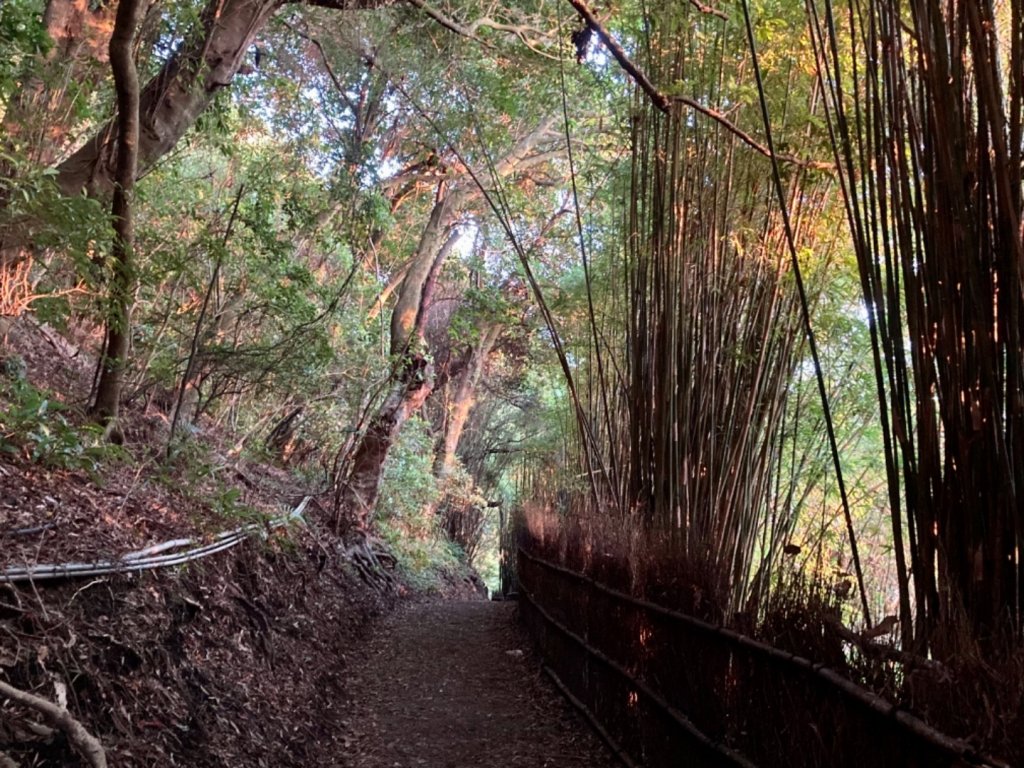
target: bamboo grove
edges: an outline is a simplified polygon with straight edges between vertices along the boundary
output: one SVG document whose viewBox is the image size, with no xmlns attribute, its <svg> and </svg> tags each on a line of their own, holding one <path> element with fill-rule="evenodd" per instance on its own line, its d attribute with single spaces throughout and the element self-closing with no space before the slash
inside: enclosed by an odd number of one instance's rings
<svg viewBox="0 0 1024 768">
<path fill-rule="evenodd" d="M 763 596 L 795 522 L 782 468 L 783 452 L 790 448 L 796 418 L 790 397 L 794 380 L 808 371 L 801 301 L 787 244 L 787 228 L 772 180 L 770 152 L 752 136 L 760 131 L 760 113 L 744 83 L 750 75 L 742 28 L 712 13 L 667 4 L 651 8 L 643 68 L 653 83 L 685 83 L 685 94 L 638 93 L 631 124 L 633 153 L 621 228 L 623 246 L 613 265 L 612 294 L 598 319 L 591 296 L 584 390 L 588 395 L 580 471 L 608 478 L 593 484 L 591 496 L 606 510 L 618 510 L 624 528 L 638 528 L 661 555 L 684 562 L 722 606 L 736 612 Z M 836 230 L 826 225 L 834 205 L 834 181 L 808 158 L 785 157 L 785 202 L 794 246 L 801 259 L 813 264 L 815 293 L 837 244 Z M 774 105 L 788 116 L 780 130 L 795 144 L 807 141 L 817 93 L 807 75 L 792 71 L 779 83 L 786 95 Z M 694 105 L 733 105 L 728 115 L 712 110 L 695 112 Z"/>
<path fill-rule="evenodd" d="M 675 539 L 681 554 L 736 586 L 734 600 L 740 604 L 762 532 L 772 547 L 788 527 L 788 520 L 775 518 L 773 531 L 763 532 L 775 476 L 786 395 L 800 345 L 799 309 L 788 266 L 782 225 L 764 157 L 751 154 L 738 138 L 716 123 L 688 120 L 686 106 L 676 103 L 667 116 L 651 109 L 636 126 L 632 203 L 627 228 L 626 264 L 629 293 L 628 356 L 629 452 L 621 463 L 628 467 L 627 499 L 643 508 L 650 524 Z M 652 42 L 652 49 L 666 52 L 665 61 L 651 61 L 660 81 L 697 80 L 702 99 L 714 104 L 730 99 L 721 63 L 727 56 L 722 32 L 717 33 L 719 51 L 699 48 L 681 19 L 679 30 L 668 26 Z M 798 169 L 789 202 L 797 219 L 800 247 L 818 246 L 819 232 L 804 227 L 825 204 L 828 185 Z"/>
<path fill-rule="evenodd" d="M 1022 111 L 1024 75 L 1024 4 L 1017 2 L 891 3 L 810 4 L 808 8 L 830 129 L 871 328 L 901 593 L 904 644 L 943 655 L 964 651 L 969 637 L 989 649 L 1021 634 L 1021 543 L 1024 532 L 1024 504 L 1019 485 L 1024 475 L 1024 426 L 1022 322 Z"/>
<path fill-rule="evenodd" d="M 774 53 L 757 12 L 744 3 L 726 17 L 698 5 L 650 4 L 638 25 L 635 59 L 611 49 L 638 83 L 633 113 L 631 174 L 624 184 L 621 250 L 610 260 L 611 285 L 595 298 L 586 261 L 589 321 L 577 374 L 584 397 L 577 433 L 579 477 L 603 478 L 580 489 L 578 507 L 600 510 L 593 537 L 657 540 L 663 554 L 704 575 L 727 611 L 756 609 L 777 576 L 800 509 L 794 498 L 793 457 L 809 449 L 800 419 L 826 425 L 836 463 L 821 475 L 836 516 L 844 515 L 849 571 L 860 594 L 861 622 L 872 625 L 843 476 L 842 440 L 833 435 L 826 381 L 842 374 L 822 369 L 814 340 L 817 302 L 828 292 L 833 260 L 852 252 L 870 344 L 887 505 L 902 647 L 943 658 L 1013 647 L 1021 640 L 1024 514 L 1024 366 L 1022 343 L 1022 105 L 1024 101 L 1024 2 L 931 2 L 810 0 L 787 20 L 804 25 L 802 66 L 758 65 L 757 53 Z M 797 398 L 800 382 L 819 380 L 817 404 Z"/>
</svg>

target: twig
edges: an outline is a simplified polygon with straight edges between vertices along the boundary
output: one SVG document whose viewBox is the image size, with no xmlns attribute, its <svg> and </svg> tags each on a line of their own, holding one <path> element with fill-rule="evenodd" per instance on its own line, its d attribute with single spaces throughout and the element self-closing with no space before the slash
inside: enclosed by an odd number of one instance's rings
<svg viewBox="0 0 1024 768">
<path fill-rule="evenodd" d="M 185 394 L 193 374 L 193 369 L 200 347 L 202 326 L 206 315 L 213 292 L 217 285 L 226 249 L 229 241 L 232 236 L 240 204 L 246 186 L 242 182 L 238 187 L 226 229 L 221 242 L 222 248 L 218 253 L 217 259 L 211 277 L 196 323 L 186 366 L 178 392 L 166 449 L 166 455 L 170 457 L 172 446 L 180 416 Z"/>
<path fill-rule="evenodd" d="M 26 536 L 44 532 L 57 526 L 54 522 L 50 522 L 44 524 L 30 527 L 15 529 L 9 532 L 8 535 L 13 536 Z"/>
<path fill-rule="evenodd" d="M 83 725 L 69 713 L 66 708 L 0 681 L 0 694 L 14 701 L 37 711 L 65 733 L 69 742 L 84 759 L 94 768 L 107 768 L 106 756 L 102 745 L 97 738 L 87 731 Z"/>
<path fill-rule="evenodd" d="M 941 673 L 946 670 L 940 662 L 912 653 L 878 643 L 855 632 L 844 626 L 838 620 L 826 619 L 826 621 L 843 640 L 856 647 L 864 654 L 873 656 L 900 663 L 908 667 L 918 667 Z"/>
<path fill-rule="evenodd" d="M 86 590 L 98 584 L 106 583 L 107 579 L 103 578 L 97 578 L 76 590 L 68 601 L 69 606 L 78 596 L 80 594 Z"/>
</svg>

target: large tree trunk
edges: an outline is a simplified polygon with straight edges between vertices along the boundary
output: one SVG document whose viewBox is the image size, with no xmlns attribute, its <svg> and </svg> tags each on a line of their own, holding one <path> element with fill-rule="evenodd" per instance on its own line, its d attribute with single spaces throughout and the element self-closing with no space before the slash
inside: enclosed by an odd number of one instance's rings
<svg viewBox="0 0 1024 768">
<path fill-rule="evenodd" d="M 423 321 L 433 297 L 433 286 L 453 242 L 453 237 L 441 244 L 462 193 L 445 192 L 443 184 L 411 262 L 392 316 L 391 347 L 396 383 L 353 451 L 347 480 L 340 486 L 336 502 L 337 525 L 342 533 L 365 528 L 378 499 L 384 464 L 402 427 L 411 415 L 421 408 L 434 387 L 434 369 L 429 357 L 424 354 Z"/>
<path fill-rule="evenodd" d="M 420 409 L 433 388 L 433 368 L 428 359 L 421 355 L 409 356 L 402 366 L 398 382 L 386 399 L 353 450 L 347 480 L 340 486 L 336 500 L 336 530 L 343 534 L 366 530 L 379 496 L 383 468 L 391 449 L 403 426 L 410 416 Z"/>
<path fill-rule="evenodd" d="M 494 323 L 485 327 L 478 342 L 470 351 L 469 358 L 453 382 L 454 388 L 449 402 L 445 404 L 445 416 L 441 438 L 436 446 L 433 472 L 441 493 L 424 511 L 424 515 L 433 516 L 442 508 L 441 526 L 451 540 L 460 546 L 467 557 L 471 558 L 479 543 L 483 520 L 482 510 L 472 505 L 457 502 L 447 481 L 455 465 L 458 448 L 470 414 L 476 402 L 476 394 L 491 352 L 502 330 L 501 324 Z"/>
<path fill-rule="evenodd" d="M 390 349 L 392 356 L 402 355 L 408 352 L 423 315 L 429 307 L 424 301 L 424 291 L 431 274 L 437 275 L 437 255 L 443 251 L 446 256 L 454 242 L 451 237 L 445 242 L 446 234 L 464 195 L 458 191 L 446 193 L 441 190 L 405 275 L 397 301 L 392 313 Z"/>
<path fill-rule="evenodd" d="M 435 477 L 442 479 L 454 465 L 459 444 L 471 411 L 476 402 L 476 392 L 488 360 L 502 329 L 501 324 L 495 323 L 485 327 L 478 342 L 470 353 L 469 359 L 455 381 L 454 393 L 447 405 L 447 412 L 443 427 L 443 431 L 435 453 L 434 470 Z"/>
<path fill-rule="evenodd" d="M 339 486 L 335 506 L 336 526 L 343 533 L 366 528 L 377 501 L 384 465 L 395 439 L 409 416 L 420 409 L 434 387 L 433 365 L 425 354 L 423 332 L 426 316 L 433 300 L 433 291 L 439 273 L 454 241 L 449 232 L 452 223 L 477 192 L 467 175 L 447 186 L 442 184 L 401 288 L 391 319 L 391 352 L 394 359 L 396 385 L 353 450 L 347 479 Z M 526 135 L 502 158 L 493 165 L 492 173 L 499 178 L 546 163 L 554 153 L 535 151 L 550 134 L 554 121 L 548 118 Z"/>
<path fill-rule="evenodd" d="M 282 4 L 282 0 L 211 0 L 204 11 L 201 35 L 183 46 L 145 87 L 140 98 L 141 121 L 138 151 L 138 172 L 143 173 L 176 145 L 221 88 L 228 86 L 242 64 L 255 37 Z M 58 167 L 58 183 L 65 194 L 76 194 L 84 189 L 93 194 L 108 194 L 114 186 L 115 152 L 111 141 L 116 125 L 112 122 L 104 126 L 82 147 Z"/>
<path fill-rule="evenodd" d="M 201 33 L 184 44 L 142 91 L 140 106 L 142 118 L 139 145 L 138 173 L 144 173 L 175 146 L 211 102 L 219 90 L 229 86 L 243 63 L 253 42 L 277 10 L 286 4 L 285 0 L 209 0 L 202 16 Z M 116 130 L 112 121 L 104 126 L 82 147 L 58 167 L 57 181 L 65 194 L 76 194 L 85 189 L 94 194 L 108 194 L 114 186 L 115 153 L 111 140 Z M 393 0 L 323 0 L 309 3 L 343 11 L 381 8 L 392 4 Z"/>
<path fill-rule="evenodd" d="M 144 0 L 121 0 L 118 6 L 114 31 L 110 43 L 110 58 L 114 76 L 118 107 L 118 158 L 112 212 L 114 221 L 113 268 L 109 291 L 110 308 L 108 312 L 106 337 L 101 370 L 93 411 L 95 416 L 108 427 L 110 438 L 119 443 L 124 439 L 116 423 L 130 338 L 130 308 L 134 282 L 133 254 L 134 236 L 132 197 L 136 176 L 139 138 L 139 80 L 133 56 L 133 40 L 144 10 Z"/>
</svg>

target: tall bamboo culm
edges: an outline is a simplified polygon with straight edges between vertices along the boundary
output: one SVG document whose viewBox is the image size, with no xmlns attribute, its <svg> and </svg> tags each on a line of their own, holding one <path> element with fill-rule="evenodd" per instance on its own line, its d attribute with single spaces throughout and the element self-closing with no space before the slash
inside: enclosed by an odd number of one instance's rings
<svg viewBox="0 0 1024 768">
<path fill-rule="evenodd" d="M 653 534 L 669 542 L 672 555 L 716 580 L 715 590 L 730 610 L 740 610 L 757 587 L 779 554 L 792 525 L 792 510 L 771 508 L 776 491 L 787 400 L 796 376 L 805 373 L 803 331 L 783 227 L 767 160 L 719 123 L 696 114 L 686 104 L 674 102 L 666 114 L 638 96 L 634 115 L 632 178 L 626 218 L 623 275 L 629 299 L 623 352 L 628 362 L 624 386 L 618 392 L 620 431 L 629 438 L 610 448 L 622 452 L 615 464 L 623 469 L 621 508 L 631 510 Z M 737 103 L 736 84 L 744 68 L 742 48 L 721 19 L 672 4 L 650 9 L 656 21 L 649 36 L 649 72 L 656 83 L 683 83 L 695 101 L 711 104 Z M 794 166 L 788 176 L 788 204 L 798 249 L 822 261 L 832 242 L 815 225 L 829 202 L 832 181 L 825 175 Z M 730 115 L 735 124 L 756 134 L 760 126 L 759 112 L 750 104 Z M 814 94 L 804 94 L 798 113 L 814 112 Z"/>
<path fill-rule="evenodd" d="M 1021 640 L 1024 518 L 1024 354 L 1022 343 L 1024 232 L 1022 228 L 1022 104 L 1024 100 L 1024 0 L 952 0 L 944 3 L 891 0 L 808 0 L 807 8 L 832 139 L 856 250 L 865 304 L 871 320 L 880 414 L 884 431 L 893 528 L 902 586 L 904 645 L 942 657 L 1018 644 Z"/>
</svg>

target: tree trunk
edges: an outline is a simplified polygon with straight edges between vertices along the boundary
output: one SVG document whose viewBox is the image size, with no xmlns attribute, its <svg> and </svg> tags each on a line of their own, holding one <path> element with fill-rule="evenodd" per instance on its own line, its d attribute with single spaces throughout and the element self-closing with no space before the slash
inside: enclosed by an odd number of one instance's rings
<svg viewBox="0 0 1024 768">
<path fill-rule="evenodd" d="M 118 102 L 118 160 L 112 210 L 114 220 L 113 267 L 109 293 L 110 305 L 101 371 L 93 413 L 107 427 L 110 438 L 120 443 L 124 438 L 116 423 L 130 338 L 130 306 L 134 282 L 133 254 L 134 238 L 132 199 L 137 167 L 139 135 L 139 81 L 132 50 L 135 31 L 141 19 L 144 6 L 144 0 L 120 0 L 110 44 L 110 56 Z"/>
<path fill-rule="evenodd" d="M 500 323 L 493 323 L 485 328 L 477 344 L 470 352 L 469 359 L 455 381 L 454 394 L 447 406 L 447 417 L 444 423 L 443 433 L 436 449 L 433 471 L 441 494 L 423 510 L 424 517 L 433 517 L 437 512 L 439 507 L 443 509 L 442 527 L 449 539 L 459 545 L 470 561 L 478 545 L 483 517 L 481 510 L 471 505 L 451 503 L 452 497 L 446 481 L 455 464 L 458 447 L 471 411 L 476 402 L 476 394 L 486 363 L 502 329 Z"/>
<path fill-rule="evenodd" d="M 449 188 L 443 183 L 439 188 L 433 209 L 411 261 L 392 314 L 391 325 L 391 354 L 394 359 L 396 384 L 354 449 L 347 478 L 338 488 L 335 503 L 335 526 L 342 534 L 366 528 L 377 501 L 385 462 L 392 446 L 406 420 L 422 406 L 434 388 L 434 372 L 432 363 L 424 353 L 423 333 L 438 275 L 455 239 L 451 236 L 444 240 L 450 226 L 476 192 L 467 177 L 455 180 Z M 547 162 L 552 153 L 535 153 L 535 149 L 549 134 L 553 123 L 549 118 L 522 138 L 506 155 L 493 165 L 492 173 L 499 178 Z"/>
<path fill-rule="evenodd" d="M 424 352 L 423 333 L 424 318 L 433 298 L 432 287 L 454 240 L 452 236 L 441 245 L 453 209 L 452 198 L 461 198 L 460 194 L 446 193 L 442 187 L 411 262 L 392 316 L 391 352 L 394 359 L 397 382 L 354 450 L 347 481 L 341 486 L 336 502 L 337 526 L 342 533 L 365 529 L 378 498 L 384 465 L 394 442 L 407 419 L 421 407 L 434 389 L 434 367 Z"/>
<path fill-rule="evenodd" d="M 274 14 L 285 4 L 285 0 L 209 0 L 202 14 L 202 30 L 196 37 L 184 44 L 142 91 L 140 104 L 142 119 L 139 142 L 138 173 L 144 173 L 175 146 L 211 102 L 219 90 L 229 86 L 243 63 L 253 42 Z M 115 184 L 116 153 L 110 142 L 116 130 L 112 122 L 104 126 L 82 147 L 58 167 L 57 180 L 64 193 L 71 195 L 87 190 L 92 194 L 110 194 Z M 309 3 L 343 11 L 381 8 L 390 5 L 393 0 L 323 0 Z"/>
<path fill-rule="evenodd" d="M 188 43 L 164 65 L 159 73 L 143 89 L 140 101 L 142 119 L 138 147 L 138 171 L 143 173 L 161 157 L 171 150 L 221 89 L 228 86 L 241 65 L 255 37 L 281 5 L 283 0 L 211 0 L 204 11 L 201 35 Z M 82 147 L 58 167 L 57 181 L 63 191 L 70 195 L 86 190 L 93 194 L 109 194 L 115 185 L 116 152 L 110 141 L 116 129 L 113 122 L 104 126 Z"/>
<path fill-rule="evenodd" d="M 453 242 L 450 238 L 442 248 L 442 243 L 449 225 L 458 209 L 462 194 L 458 192 L 446 192 L 441 189 L 406 274 L 391 319 L 391 339 L 390 350 L 393 357 L 408 352 L 416 330 L 417 322 L 428 307 L 424 302 L 424 289 L 431 274 L 436 272 L 437 255 L 450 251 Z"/>
<path fill-rule="evenodd" d="M 476 391 L 483 374 L 486 363 L 502 329 L 501 324 L 495 323 L 485 328 L 477 345 L 472 349 L 468 363 L 458 377 L 454 393 L 449 405 L 442 436 L 435 455 L 434 474 L 440 480 L 454 465 L 458 447 L 470 413 L 476 402 Z"/>
<path fill-rule="evenodd" d="M 420 408 L 433 389 L 433 366 L 424 355 L 409 356 L 401 368 L 397 383 L 380 408 L 354 450 L 347 480 L 339 488 L 335 506 L 335 527 L 338 532 L 344 534 L 365 530 L 378 500 L 384 465 L 394 442 L 407 419 Z"/>
</svg>

